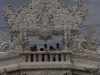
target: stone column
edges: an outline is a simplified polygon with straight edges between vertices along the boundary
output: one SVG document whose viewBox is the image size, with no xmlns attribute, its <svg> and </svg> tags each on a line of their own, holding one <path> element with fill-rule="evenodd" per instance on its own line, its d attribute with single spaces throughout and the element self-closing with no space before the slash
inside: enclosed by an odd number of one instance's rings
<svg viewBox="0 0 100 75">
<path fill-rule="evenodd" d="M 50 62 L 53 62 L 53 54 L 50 54 Z"/>
<path fill-rule="evenodd" d="M 38 54 L 38 61 L 41 62 L 42 60 L 42 55 L 40 54 Z"/>
<path fill-rule="evenodd" d="M 70 62 L 70 55 L 68 54 L 66 54 L 66 61 Z"/>
<path fill-rule="evenodd" d="M 37 59 L 36 58 L 36 54 L 34 54 L 33 56 L 33 60 L 35 63 Z"/>
<path fill-rule="evenodd" d="M 62 52 L 61 57 L 61 62 L 65 61 L 64 60 L 64 54 Z"/>
<path fill-rule="evenodd" d="M 45 62 L 47 62 L 48 58 L 48 54 L 45 54 L 44 57 Z"/>
<path fill-rule="evenodd" d="M 59 60 L 59 55 L 57 53 L 55 57 L 56 61 L 57 63 Z"/>
</svg>

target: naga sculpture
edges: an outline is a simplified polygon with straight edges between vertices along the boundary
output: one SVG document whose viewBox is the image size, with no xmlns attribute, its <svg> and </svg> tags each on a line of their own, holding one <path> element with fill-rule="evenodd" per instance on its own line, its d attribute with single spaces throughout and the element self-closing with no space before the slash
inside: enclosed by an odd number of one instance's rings
<svg viewBox="0 0 100 75">
<path fill-rule="evenodd" d="M 85 39 L 81 40 L 77 40 L 78 44 L 77 45 L 78 50 L 86 50 L 84 49 L 89 50 L 96 51 L 98 47 L 98 46 L 97 42 L 99 37 L 97 33 L 96 35 L 96 29 L 95 31 L 96 27 L 96 26 L 93 22 L 92 24 L 87 30 L 87 36 L 85 36 Z"/>
<path fill-rule="evenodd" d="M 8 40 L 0 31 L 0 52 L 6 52 L 4 51 L 14 50 L 14 44 L 10 41 L 12 40 Z"/>
<path fill-rule="evenodd" d="M 14 40 L 11 42 L 11 39 L 8 39 L 4 34 L 0 32 L 0 51 L 2 53 L 4 52 L 4 53 L 7 52 L 8 53 L 18 52 L 20 49 L 22 49 L 23 45 L 27 45 L 26 44 L 22 42 L 22 45 L 20 45 L 18 43 L 20 41 L 20 39 L 23 39 L 22 36 L 20 38 L 14 38 Z M 27 39 L 27 38 L 25 37 Z M 17 39 L 15 40 L 15 39 Z M 25 41 L 24 41 L 25 42 Z M 26 47 L 26 46 L 25 46 Z M 28 46 L 27 46 L 28 47 Z"/>
</svg>

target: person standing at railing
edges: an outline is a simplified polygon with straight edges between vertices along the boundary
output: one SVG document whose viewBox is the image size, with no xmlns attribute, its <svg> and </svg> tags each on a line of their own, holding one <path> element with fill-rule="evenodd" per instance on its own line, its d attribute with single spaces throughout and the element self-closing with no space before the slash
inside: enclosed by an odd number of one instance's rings
<svg viewBox="0 0 100 75">
<path fill-rule="evenodd" d="M 59 43 L 57 43 L 56 46 L 55 51 L 61 51 L 61 49 L 59 45 Z"/>
<path fill-rule="evenodd" d="M 61 49 L 59 45 L 59 43 L 57 43 L 56 46 L 55 51 L 61 51 Z M 62 55 L 58 54 L 59 58 L 59 61 L 61 61 L 61 56 Z"/>
<path fill-rule="evenodd" d="M 49 51 L 47 44 L 44 44 L 44 51 Z"/>
<path fill-rule="evenodd" d="M 43 48 L 40 48 L 40 51 L 46 51 L 48 54 L 48 50 L 47 43 L 46 45 L 45 43 Z M 44 56 L 46 55 L 42 54 L 42 61 L 44 61 Z M 49 59 L 49 55 L 47 55 L 48 57 Z"/>
<path fill-rule="evenodd" d="M 35 47 L 31 47 L 30 51 L 35 52 L 33 51 L 38 51 L 38 50 L 37 46 L 33 46 Z"/>
<path fill-rule="evenodd" d="M 48 48 L 47 44 L 44 44 L 44 51 L 48 52 L 47 53 L 47 60 L 50 61 L 50 56 L 49 52 L 50 50 Z M 44 55 L 43 54 L 43 56 L 44 56 Z"/>
<path fill-rule="evenodd" d="M 55 50 L 52 45 L 51 47 L 50 45 L 49 50 L 50 51 L 54 51 Z"/>
<path fill-rule="evenodd" d="M 29 55 L 31 56 L 31 62 L 33 62 L 33 54 Z M 33 51 L 34 48 L 32 47 L 31 46 L 30 51 Z"/>
<path fill-rule="evenodd" d="M 33 51 L 33 47 L 32 48 L 31 46 L 30 51 Z"/>
<path fill-rule="evenodd" d="M 56 50 L 52 47 L 54 46 L 50 46 L 49 48 L 49 52 L 50 50 L 51 52 Z M 53 61 L 55 61 L 55 56 L 57 55 L 53 54 Z M 50 55 L 49 54 L 49 56 L 50 56 Z M 50 60 L 50 57 L 49 58 Z"/>
<path fill-rule="evenodd" d="M 35 47 L 31 47 L 30 51 L 34 52 L 37 51 L 38 51 L 37 46 L 33 46 Z M 31 62 L 33 62 L 33 54 L 31 54 Z M 36 55 L 36 59 L 38 62 L 38 55 Z"/>
<path fill-rule="evenodd" d="M 37 46 L 34 46 L 34 50 L 33 48 L 34 52 L 38 51 L 38 50 Z M 38 61 L 38 54 L 36 54 L 36 61 Z"/>
<path fill-rule="evenodd" d="M 33 49 L 33 51 L 38 51 L 38 50 L 37 46 L 34 46 Z"/>
</svg>

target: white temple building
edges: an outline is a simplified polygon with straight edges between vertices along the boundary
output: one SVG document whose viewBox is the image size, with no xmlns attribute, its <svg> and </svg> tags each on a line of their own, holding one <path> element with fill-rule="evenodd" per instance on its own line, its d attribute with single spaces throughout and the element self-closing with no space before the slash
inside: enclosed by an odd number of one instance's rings
<svg viewBox="0 0 100 75">
<path fill-rule="evenodd" d="M 83 37 L 85 38 L 84 39 L 80 37 L 80 34 L 82 34 L 82 25 L 88 14 L 88 10 L 84 8 L 82 0 L 79 0 L 76 9 L 64 4 L 63 0 L 59 1 L 60 0 L 29 0 L 26 4 L 22 4 L 21 7 L 16 10 L 14 10 L 10 0 L 8 0 L 8 3 L 5 10 L 2 11 L 2 16 L 3 14 L 4 18 L 8 25 L 11 37 L 11 39 L 7 39 L 1 32 L 0 35 L 0 75 L 100 75 L 100 56 L 97 51 L 100 49 L 100 46 L 96 43 L 99 38 L 98 32 L 97 34 L 96 31 L 96 25 L 92 22 L 90 26 L 87 30 L 87 35 Z M 59 51 L 38 51 L 34 52 L 30 51 L 29 44 L 29 36 L 31 37 L 38 36 L 40 40 L 48 41 L 48 40 L 53 38 L 53 36 L 59 36 L 59 35 L 63 36 L 62 38 L 63 48 Z"/>
</svg>

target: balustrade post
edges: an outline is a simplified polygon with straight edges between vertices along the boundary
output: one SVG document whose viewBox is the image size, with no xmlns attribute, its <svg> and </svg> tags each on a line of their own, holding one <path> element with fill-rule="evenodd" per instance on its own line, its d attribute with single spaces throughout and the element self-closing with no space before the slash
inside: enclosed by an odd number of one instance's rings
<svg viewBox="0 0 100 75">
<path fill-rule="evenodd" d="M 59 54 L 55 54 L 56 63 L 57 62 L 59 61 Z"/>
<path fill-rule="evenodd" d="M 50 62 L 53 62 L 53 54 L 50 54 Z"/>
<path fill-rule="evenodd" d="M 48 54 L 44 54 L 44 61 L 47 62 L 48 58 Z"/>
<path fill-rule="evenodd" d="M 33 62 L 33 54 L 32 54 L 28 56 L 28 60 L 29 62 Z"/>
<path fill-rule="evenodd" d="M 64 54 L 62 52 L 61 56 L 61 60 L 63 63 L 64 59 Z"/>
<path fill-rule="evenodd" d="M 41 62 L 42 60 L 42 55 L 40 54 L 38 54 L 38 61 Z"/>
<path fill-rule="evenodd" d="M 33 60 L 35 63 L 37 59 L 36 58 L 36 54 L 34 54 L 33 56 Z"/>
<path fill-rule="evenodd" d="M 22 57 L 23 62 L 27 62 L 26 59 L 26 55 L 23 54 Z"/>
<path fill-rule="evenodd" d="M 69 61 L 70 63 L 70 55 L 67 54 L 66 57 L 66 61 Z"/>
<path fill-rule="evenodd" d="M 33 54 L 30 54 L 29 57 L 28 61 L 29 60 L 31 62 L 33 62 Z"/>
<path fill-rule="evenodd" d="M 29 60 L 29 55 L 27 54 L 24 56 L 26 57 L 25 62 L 28 62 Z"/>
</svg>

